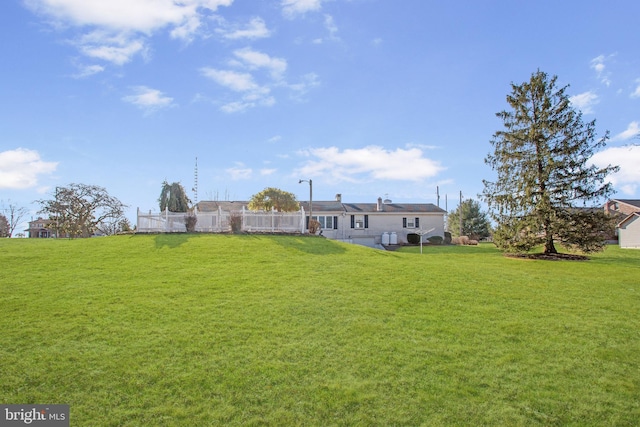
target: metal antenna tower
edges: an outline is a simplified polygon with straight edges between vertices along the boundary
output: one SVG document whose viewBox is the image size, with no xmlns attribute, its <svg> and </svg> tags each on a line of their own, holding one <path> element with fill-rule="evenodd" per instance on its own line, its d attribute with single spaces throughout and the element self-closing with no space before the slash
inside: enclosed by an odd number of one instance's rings
<svg viewBox="0 0 640 427">
<path fill-rule="evenodd" d="M 198 167 L 197 156 L 195 159 L 194 182 L 194 186 L 192 190 L 194 193 L 194 204 L 198 204 Z"/>
</svg>

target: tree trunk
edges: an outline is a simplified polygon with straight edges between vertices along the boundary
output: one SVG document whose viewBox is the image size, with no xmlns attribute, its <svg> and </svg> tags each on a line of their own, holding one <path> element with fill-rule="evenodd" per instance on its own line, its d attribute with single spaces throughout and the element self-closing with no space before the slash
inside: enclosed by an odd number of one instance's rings
<svg viewBox="0 0 640 427">
<path fill-rule="evenodd" d="M 545 242 L 544 251 L 545 254 L 557 254 L 557 251 L 555 247 L 553 237 L 550 235 L 548 235 Z"/>
</svg>

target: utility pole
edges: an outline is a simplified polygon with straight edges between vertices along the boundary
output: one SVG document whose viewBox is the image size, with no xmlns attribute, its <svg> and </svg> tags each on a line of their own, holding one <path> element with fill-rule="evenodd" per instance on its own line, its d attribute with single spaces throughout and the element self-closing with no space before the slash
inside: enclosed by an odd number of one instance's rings
<svg viewBox="0 0 640 427">
<path fill-rule="evenodd" d="M 460 195 L 459 214 L 459 235 L 462 236 L 463 234 L 463 219 L 462 200 L 462 193 L 460 190 Z"/>
<path fill-rule="evenodd" d="M 445 231 L 449 232 L 450 231 L 448 215 L 448 195 L 449 194 L 445 193 L 445 199 L 446 223 Z"/>
<path fill-rule="evenodd" d="M 310 191 L 309 202 L 309 222 L 308 227 L 309 231 L 311 229 L 312 213 L 313 208 L 312 203 L 312 180 L 310 179 L 308 180 L 299 180 L 299 183 L 306 182 L 310 183 L 309 184 Z"/>
</svg>

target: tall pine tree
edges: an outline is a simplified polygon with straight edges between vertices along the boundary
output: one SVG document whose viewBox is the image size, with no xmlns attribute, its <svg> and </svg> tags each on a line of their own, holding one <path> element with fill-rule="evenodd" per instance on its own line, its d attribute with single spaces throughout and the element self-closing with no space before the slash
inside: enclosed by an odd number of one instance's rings
<svg viewBox="0 0 640 427">
<path fill-rule="evenodd" d="M 557 253 L 554 241 L 587 252 L 601 250 L 604 246 L 604 236 L 609 220 L 602 209 L 588 209 L 613 193 L 612 185 L 604 180 L 608 174 L 617 171 L 617 167 L 609 166 L 600 169 L 588 161 L 594 153 L 605 146 L 608 133 L 596 141 L 595 120 L 584 124 L 581 112 L 573 108 L 566 93 L 567 86 L 558 88 L 556 75 L 550 78 L 545 72 L 537 71 L 530 80 L 519 85 L 512 84 L 512 93 L 506 97 L 511 109 L 496 114 L 504 122 L 504 129 L 495 133 L 491 142 L 495 151 L 484 160 L 498 174 L 494 182 L 484 180 L 483 196 L 497 225 L 493 239 L 500 249 L 510 251 L 527 251 L 538 245 L 544 245 L 544 254 Z"/>
</svg>

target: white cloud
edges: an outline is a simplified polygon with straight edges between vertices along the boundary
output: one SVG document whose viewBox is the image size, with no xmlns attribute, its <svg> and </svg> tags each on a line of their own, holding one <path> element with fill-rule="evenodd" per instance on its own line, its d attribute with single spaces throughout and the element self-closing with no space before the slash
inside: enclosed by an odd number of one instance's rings
<svg viewBox="0 0 640 427">
<path fill-rule="evenodd" d="M 52 173 L 56 170 L 58 162 L 46 162 L 41 159 L 38 151 L 21 148 L 0 152 L 0 189 L 24 189 L 34 187 L 38 185 L 38 179 L 40 175 Z"/>
<path fill-rule="evenodd" d="M 282 0 L 281 3 L 283 15 L 288 18 L 293 18 L 299 15 L 303 15 L 308 12 L 317 11 L 321 10 L 322 0 Z"/>
<path fill-rule="evenodd" d="M 170 32 L 170 36 L 175 39 L 179 39 L 183 40 L 187 42 L 191 42 L 198 30 L 202 24 L 200 19 L 196 16 L 192 16 L 186 20 L 183 24 L 176 27 Z"/>
<path fill-rule="evenodd" d="M 237 163 L 234 167 L 226 169 L 226 172 L 230 175 L 232 180 L 242 180 L 251 178 L 253 172 L 251 168 L 247 168 L 243 163 Z"/>
<path fill-rule="evenodd" d="M 275 143 L 283 139 L 282 138 L 280 135 L 275 135 L 267 140 L 267 142 L 271 143 Z"/>
<path fill-rule="evenodd" d="M 324 24 L 325 28 L 329 34 L 325 40 L 334 41 L 341 41 L 338 35 L 338 28 L 332 15 L 326 14 L 324 16 Z M 312 40 L 312 44 L 324 44 L 325 39 L 320 37 L 321 38 L 316 38 Z"/>
<path fill-rule="evenodd" d="M 607 56 L 603 55 L 599 55 L 599 56 L 591 60 L 590 67 L 595 70 L 597 76 L 604 85 L 610 86 L 611 82 L 610 77 L 610 73 L 606 72 L 606 65 L 605 63 L 612 59 L 616 54 L 612 54 Z"/>
<path fill-rule="evenodd" d="M 217 30 L 224 38 L 233 40 L 240 39 L 253 39 L 266 38 L 271 36 L 271 31 L 267 27 L 265 21 L 259 17 L 254 17 L 245 28 L 234 28 L 229 30 L 221 29 Z"/>
<path fill-rule="evenodd" d="M 208 67 L 201 68 L 202 75 L 233 91 L 242 93 L 242 98 L 225 104 L 221 107 L 222 111 L 229 113 L 240 112 L 258 106 L 272 107 L 277 100 L 270 94 L 273 86 L 288 86 L 283 81 L 287 67 L 287 63 L 284 59 L 272 57 L 264 53 L 247 48 L 234 51 L 235 60 L 230 61 L 229 65 L 236 67 L 253 71 L 263 69 L 268 72 L 271 82 L 264 85 L 258 84 L 253 74 L 244 71 L 224 70 Z"/>
<path fill-rule="evenodd" d="M 632 121 L 628 126 L 626 130 L 618 134 L 611 138 L 612 141 L 620 141 L 627 140 L 640 135 L 640 122 L 636 121 Z"/>
<path fill-rule="evenodd" d="M 589 91 L 570 97 L 570 102 L 585 114 L 593 114 L 593 106 L 599 103 L 598 95 L 591 91 Z"/>
<path fill-rule="evenodd" d="M 173 98 L 165 96 L 161 91 L 143 86 L 137 86 L 132 88 L 135 93 L 132 95 L 126 96 L 121 99 L 124 101 L 130 103 L 147 112 L 147 113 L 151 113 L 159 109 L 168 107 L 172 105 Z"/>
<path fill-rule="evenodd" d="M 264 53 L 249 48 L 245 48 L 234 51 L 234 56 L 241 60 L 242 62 L 247 68 L 252 69 L 264 68 L 268 70 L 272 78 L 276 80 L 281 79 L 287 68 L 287 61 L 281 58 L 274 58 Z"/>
<path fill-rule="evenodd" d="M 79 71 L 73 75 L 73 77 L 78 78 L 85 78 L 99 73 L 104 71 L 106 67 L 99 65 L 94 65 L 79 66 Z"/>
<path fill-rule="evenodd" d="M 325 14 L 324 18 L 326 19 L 324 21 L 325 27 L 329 33 L 329 38 L 333 40 L 339 39 L 338 38 L 337 34 L 338 32 L 338 28 L 332 16 L 328 14 Z"/>
<path fill-rule="evenodd" d="M 273 174 L 278 170 L 276 169 L 272 169 L 266 168 L 260 170 L 260 174 L 263 176 L 268 176 Z"/>
<path fill-rule="evenodd" d="M 211 79 L 220 85 L 224 86 L 234 91 L 241 92 L 259 90 L 260 86 L 256 84 L 251 74 L 238 72 L 227 70 L 220 70 L 207 67 L 201 68 L 201 73 L 206 77 Z"/>
<path fill-rule="evenodd" d="M 303 75 L 299 83 L 289 84 L 288 87 L 294 92 L 293 97 L 295 99 L 301 100 L 304 96 L 312 88 L 319 86 L 320 82 L 317 74 L 313 73 L 309 73 L 304 75 Z"/>
<path fill-rule="evenodd" d="M 296 171 L 297 174 L 307 176 L 324 176 L 333 181 L 346 181 L 353 182 L 375 180 L 389 180 L 420 181 L 434 176 L 444 169 L 438 162 L 424 157 L 423 151 L 418 148 L 397 149 L 393 151 L 377 146 L 369 146 L 359 149 L 349 149 L 341 150 L 336 147 L 330 147 L 310 149 L 299 153 L 304 156 L 312 158 Z"/>
<path fill-rule="evenodd" d="M 136 39 L 127 34 L 111 34 L 104 31 L 94 31 L 83 36 L 75 42 L 79 50 L 85 55 L 89 57 L 99 59 L 119 65 L 122 65 L 130 61 L 132 57 L 139 53 L 144 54 L 147 49 L 144 40 L 141 38 Z"/>
<path fill-rule="evenodd" d="M 187 0 L 183 1 L 165 0 L 25 0 L 26 5 L 36 12 L 68 25 L 101 27 L 115 30 L 134 31 L 149 34 L 158 29 L 168 26 L 178 27 L 183 25 L 190 20 L 201 16 L 202 11 L 215 12 L 219 6 L 230 6 L 234 0 Z"/>
<path fill-rule="evenodd" d="M 237 113 L 245 111 L 251 108 L 257 107 L 258 105 L 267 106 L 271 106 L 275 104 L 275 99 L 272 97 L 268 97 L 260 100 L 256 102 L 250 100 L 246 97 L 240 101 L 236 101 L 225 104 L 219 109 L 226 113 Z"/>
<path fill-rule="evenodd" d="M 200 28 L 204 17 L 222 6 L 230 6 L 234 0 L 107 0 L 25 0 L 25 4 L 33 11 L 51 21 L 59 28 L 73 28 L 88 32 L 92 41 L 87 41 L 86 37 L 81 35 L 76 43 L 83 54 L 121 65 L 131 60 L 134 55 L 147 50 L 146 39 L 155 32 L 168 28 L 172 37 L 189 41 Z M 119 39 L 116 44 L 113 39 Z"/>
<path fill-rule="evenodd" d="M 229 113 L 240 112 L 258 106 L 269 107 L 275 104 L 276 100 L 272 93 L 273 89 L 285 88 L 290 90 L 294 99 L 299 98 L 308 92 L 310 88 L 319 85 L 318 76 L 312 72 L 301 77 L 301 82 L 290 85 L 285 78 L 288 65 L 285 59 L 272 56 L 248 47 L 233 51 L 234 57 L 227 62 L 228 67 L 233 69 L 220 69 L 209 67 L 204 67 L 200 69 L 202 75 L 231 90 L 242 94 L 241 99 L 237 99 L 223 105 L 220 110 Z M 256 82 L 262 76 L 263 85 Z"/>
<path fill-rule="evenodd" d="M 637 166 L 640 165 L 640 146 L 636 145 L 629 145 L 631 146 L 615 147 L 609 148 L 595 154 L 590 160 L 599 167 L 606 167 L 607 165 L 620 166 L 620 171 L 608 177 L 616 189 L 628 195 L 634 195 L 640 186 L 640 168 Z"/>
<path fill-rule="evenodd" d="M 637 79 L 636 81 L 637 85 L 634 92 L 630 95 L 632 98 L 640 98 L 640 79 Z"/>
</svg>

